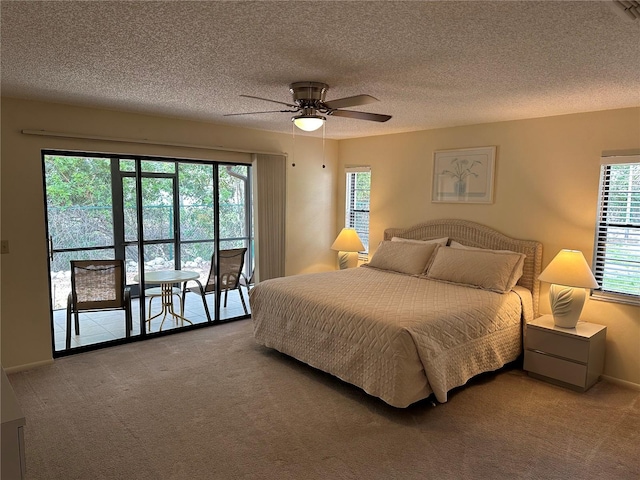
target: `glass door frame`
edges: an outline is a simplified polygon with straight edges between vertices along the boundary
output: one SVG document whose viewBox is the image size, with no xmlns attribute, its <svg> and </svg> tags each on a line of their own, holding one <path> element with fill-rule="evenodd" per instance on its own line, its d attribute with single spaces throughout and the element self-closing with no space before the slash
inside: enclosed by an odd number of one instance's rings
<svg viewBox="0 0 640 480">
<path fill-rule="evenodd" d="M 253 252 L 252 248 L 254 241 L 252 216 L 251 163 L 218 162 L 210 160 L 205 160 L 119 154 L 42 149 L 41 153 L 43 177 L 45 228 L 48 241 L 47 271 L 51 272 L 52 254 L 60 252 L 103 250 L 113 250 L 116 258 L 126 259 L 126 248 L 137 244 L 138 264 L 144 266 L 144 246 L 148 244 L 167 243 L 174 245 L 175 253 L 174 259 L 175 269 L 181 269 L 181 251 L 183 243 L 197 243 L 212 239 L 182 241 L 180 225 L 180 197 L 179 164 L 202 164 L 211 165 L 213 174 L 214 244 L 216 274 L 219 278 L 219 254 L 221 241 L 242 240 L 247 246 L 245 270 L 253 265 Z M 108 246 L 64 249 L 54 249 L 49 235 L 50 231 L 47 200 L 47 183 L 45 157 L 49 155 L 110 159 L 111 176 L 113 244 Z M 151 241 L 144 240 L 144 224 L 142 178 L 171 178 L 173 185 L 173 240 Z M 239 238 L 221 239 L 219 222 L 220 200 L 220 191 L 219 172 L 221 168 L 238 165 L 247 167 L 247 178 L 244 191 L 245 224 L 244 228 L 246 235 Z M 187 330 L 248 318 L 251 314 L 221 319 L 220 310 L 221 291 L 219 283 L 216 284 L 214 316 L 210 321 L 163 331 L 150 333 L 146 331 L 146 297 L 139 290 L 139 285 L 144 285 L 144 267 L 139 271 L 140 283 L 127 285 L 133 290 L 138 290 L 140 313 L 140 333 L 131 337 L 60 350 L 56 350 L 51 291 L 51 276 L 49 275 L 49 294 L 52 341 L 52 350 L 54 358 L 110 346 L 142 340 L 154 336 L 172 334 Z M 136 208 L 138 241 L 128 241 L 125 237 L 123 182 L 124 177 L 134 177 L 136 182 Z M 173 162 L 176 167 L 174 173 L 142 172 L 142 161 Z M 134 160 L 136 168 L 131 172 L 125 172 L 120 169 L 120 160 Z"/>
<path fill-rule="evenodd" d="M 155 158 L 151 161 L 164 161 L 177 164 L 175 173 L 145 172 L 141 170 L 141 162 L 151 160 L 146 158 L 128 156 L 124 158 L 117 158 L 112 161 L 112 179 L 114 199 L 114 224 L 115 250 L 116 258 L 126 258 L 126 247 L 139 245 L 172 244 L 174 248 L 174 268 L 179 270 L 181 265 L 180 212 L 179 174 L 177 170 L 180 160 L 159 160 Z M 173 239 L 166 239 L 144 240 L 144 223 L 142 189 L 142 182 L 143 178 L 163 178 L 172 180 Z M 124 189 L 123 184 L 124 178 L 134 178 L 136 182 L 136 205 L 138 240 L 127 240 L 125 233 L 125 223 L 123 193 Z M 136 165 L 135 172 L 122 171 L 119 166 L 119 160 L 134 160 Z M 140 284 L 129 285 L 132 297 L 140 297 Z M 144 248 L 138 248 L 138 262 L 144 258 Z"/>
</svg>

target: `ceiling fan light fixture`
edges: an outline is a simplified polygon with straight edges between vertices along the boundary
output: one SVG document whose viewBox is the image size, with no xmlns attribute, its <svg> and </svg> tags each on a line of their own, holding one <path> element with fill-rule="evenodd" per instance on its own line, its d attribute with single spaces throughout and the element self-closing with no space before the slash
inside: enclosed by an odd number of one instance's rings
<svg viewBox="0 0 640 480">
<path fill-rule="evenodd" d="M 317 115 L 300 115 L 292 117 L 292 120 L 295 126 L 302 130 L 310 132 L 318 129 L 323 126 L 324 122 L 326 119 L 325 117 Z"/>
<path fill-rule="evenodd" d="M 291 117 L 294 126 L 304 131 L 311 132 L 323 127 L 326 117 L 322 115 L 380 122 L 385 122 L 391 119 L 391 115 L 387 115 L 343 109 L 347 107 L 365 105 L 379 101 L 374 96 L 363 94 L 340 98 L 325 102 L 325 95 L 329 85 L 318 82 L 294 82 L 288 87 L 293 97 L 293 103 L 289 103 L 251 95 L 241 95 L 241 97 L 256 99 L 274 103 L 288 107 L 288 109 L 273 110 L 241 113 L 230 113 L 223 116 L 246 115 L 268 113 L 293 113 L 298 115 Z"/>
</svg>

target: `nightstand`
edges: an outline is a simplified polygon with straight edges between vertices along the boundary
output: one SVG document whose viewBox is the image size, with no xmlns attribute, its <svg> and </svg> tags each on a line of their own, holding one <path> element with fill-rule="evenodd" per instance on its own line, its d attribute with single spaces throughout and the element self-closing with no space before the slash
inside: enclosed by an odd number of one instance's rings
<svg viewBox="0 0 640 480">
<path fill-rule="evenodd" d="M 591 387 L 597 381 L 603 370 L 605 348 L 606 326 L 585 322 L 578 322 L 576 328 L 570 329 L 555 327 L 552 315 L 544 315 L 526 324 L 524 370 L 528 371 L 530 376 L 579 391 L 584 391 Z"/>
</svg>

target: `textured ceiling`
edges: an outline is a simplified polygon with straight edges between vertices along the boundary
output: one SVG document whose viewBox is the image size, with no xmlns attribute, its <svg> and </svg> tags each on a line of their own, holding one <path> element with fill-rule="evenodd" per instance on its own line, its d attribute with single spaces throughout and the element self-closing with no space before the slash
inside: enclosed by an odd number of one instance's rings
<svg viewBox="0 0 640 480">
<path fill-rule="evenodd" d="M 326 100 L 361 94 L 374 95 L 380 102 L 351 109 L 393 115 L 387 123 L 329 117 L 325 130 L 328 138 L 345 138 L 636 106 L 640 105 L 640 20 L 631 20 L 610 1 L 569 2 L 397 1 L 362 2 L 348 1 L 278 2 L 192 1 L 94 1 L 4 1 L 0 2 L 1 36 L 1 95 L 169 116 L 281 132 L 291 132 L 290 113 L 277 113 L 227 117 L 223 114 L 279 109 L 277 104 L 239 97 L 240 93 L 291 103 L 288 84 L 297 81 L 320 81 L 330 85 Z"/>
</svg>

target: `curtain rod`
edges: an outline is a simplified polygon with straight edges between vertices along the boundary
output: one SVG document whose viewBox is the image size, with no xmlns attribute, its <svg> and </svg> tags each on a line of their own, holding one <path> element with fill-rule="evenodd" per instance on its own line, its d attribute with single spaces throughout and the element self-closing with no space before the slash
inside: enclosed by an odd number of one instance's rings
<svg viewBox="0 0 640 480">
<path fill-rule="evenodd" d="M 186 148 L 208 150 L 236 153 L 275 155 L 289 156 L 286 152 L 273 152 L 237 149 L 215 146 L 211 146 L 192 144 L 173 142 L 161 142 L 144 139 L 136 139 L 90 135 L 50 131 L 44 130 L 36 130 L 22 129 L 21 134 L 30 135 L 92 140 L 124 143 L 143 144 Z"/>
</svg>

